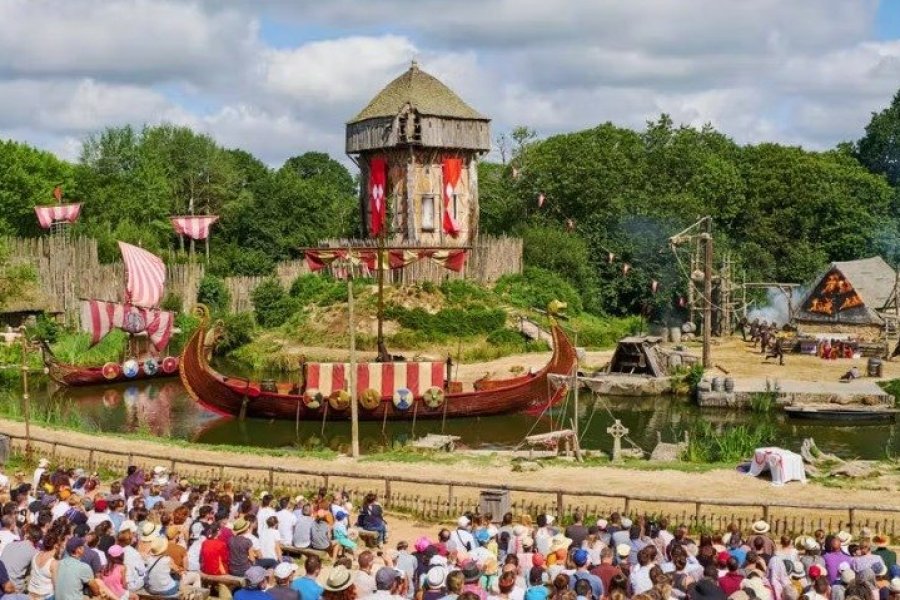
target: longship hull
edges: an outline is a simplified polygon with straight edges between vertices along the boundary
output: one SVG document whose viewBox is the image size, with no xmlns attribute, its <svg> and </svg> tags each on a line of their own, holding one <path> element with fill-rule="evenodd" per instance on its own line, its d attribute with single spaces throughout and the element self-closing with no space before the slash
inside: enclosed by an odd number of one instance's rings
<svg viewBox="0 0 900 600">
<path fill-rule="evenodd" d="M 554 388 L 549 379 L 550 374 L 570 374 L 576 363 L 576 351 L 563 331 L 555 324 L 553 328 L 554 348 L 552 359 L 538 373 L 507 380 L 495 380 L 481 386 L 479 390 L 443 393 L 440 403 L 426 401 L 423 393 L 411 393 L 409 402 L 397 403 L 395 395 L 383 394 L 377 402 L 359 403 L 359 419 L 371 421 L 389 420 L 431 419 L 486 416 L 545 409 L 557 403 L 566 393 L 565 387 Z M 350 418 L 350 409 L 344 406 L 338 411 L 330 401 L 311 402 L 310 394 L 314 391 L 296 389 L 291 393 L 264 390 L 259 382 L 224 375 L 211 368 L 208 359 L 213 347 L 203 342 L 215 336 L 209 335 L 208 320 L 204 319 L 183 350 L 179 367 L 182 382 L 193 399 L 207 409 L 222 415 L 244 417 L 306 421 L 345 420 Z M 316 372 L 323 363 L 306 365 L 309 372 Z M 375 365 L 382 369 L 382 363 L 361 363 L 360 370 Z M 413 363 L 383 363 L 399 368 Z M 279 385 L 275 389 L 289 388 L 291 384 Z"/>
<path fill-rule="evenodd" d="M 178 376 L 177 369 L 166 373 L 161 367 L 154 373 L 150 373 L 143 364 L 138 364 L 135 375 L 130 376 L 121 368 L 111 374 L 110 370 L 104 371 L 104 366 L 78 366 L 60 362 L 48 349 L 44 347 L 43 361 L 49 377 L 58 384 L 65 386 L 76 387 L 106 385 L 116 383 L 172 378 Z"/>
</svg>

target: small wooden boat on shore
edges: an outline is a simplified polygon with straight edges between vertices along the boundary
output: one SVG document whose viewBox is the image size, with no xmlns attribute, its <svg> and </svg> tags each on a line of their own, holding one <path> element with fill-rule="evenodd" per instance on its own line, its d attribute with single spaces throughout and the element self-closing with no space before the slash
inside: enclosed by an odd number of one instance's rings
<svg viewBox="0 0 900 600">
<path fill-rule="evenodd" d="M 50 378 L 61 385 L 77 387 L 156 379 L 169 378 L 178 376 L 178 357 L 169 356 L 162 359 L 146 358 L 141 361 L 134 359 L 127 360 L 120 364 L 111 362 L 101 366 L 82 366 L 63 363 L 55 356 L 47 343 L 42 341 L 41 346 L 44 365 Z"/>
<path fill-rule="evenodd" d="M 577 362 L 575 349 L 562 329 L 553 323 L 553 356 L 541 370 L 529 375 L 477 384 L 472 391 L 462 391 L 457 382 L 450 381 L 449 370 L 445 362 L 364 362 L 356 364 L 356 386 L 359 403 L 359 419 L 372 421 L 452 418 L 497 415 L 551 407 L 565 396 L 566 386 L 555 389 L 549 379 L 549 374 L 570 375 Z M 305 363 L 302 368 L 302 382 L 262 382 L 221 374 L 210 366 L 209 358 L 218 339 L 217 326 L 210 327 L 208 310 L 198 307 L 201 323 L 184 348 L 179 366 L 182 383 L 193 399 L 207 409 L 222 415 L 303 421 L 346 420 L 350 418 L 349 374 L 351 366 L 346 363 Z"/>
<path fill-rule="evenodd" d="M 850 406 L 828 405 L 801 405 L 797 406 L 785 406 L 784 410 L 790 418 L 801 420 L 840 422 L 856 425 L 868 424 L 873 425 L 889 424 L 894 422 L 897 414 L 900 410 L 883 406 Z"/>
</svg>

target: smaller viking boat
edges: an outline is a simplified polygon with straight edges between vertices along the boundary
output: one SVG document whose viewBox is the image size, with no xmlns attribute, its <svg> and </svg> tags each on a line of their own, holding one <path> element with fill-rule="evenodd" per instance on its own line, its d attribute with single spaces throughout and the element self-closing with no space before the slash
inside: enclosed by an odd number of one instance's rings
<svg viewBox="0 0 900 600">
<path fill-rule="evenodd" d="M 43 359 L 50 377 L 59 384 L 69 386 L 84 386 L 176 376 L 178 372 L 179 357 L 164 355 L 171 337 L 175 316 L 172 312 L 161 310 L 158 305 L 163 295 L 166 269 L 160 258 L 138 247 L 119 242 L 126 271 L 125 301 L 120 303 L 98 300 L 83 300 L 81 312 L 81 328 L 91 334 L 91 345 L 96 344 L 115 327 L 129 333 L 129 342 L 125 360 L 118 362 L 108 362 L 102 365 L 82 366 L 62 363 L 53 353 L 48 344 L 42 343 Z"/>
</svg>

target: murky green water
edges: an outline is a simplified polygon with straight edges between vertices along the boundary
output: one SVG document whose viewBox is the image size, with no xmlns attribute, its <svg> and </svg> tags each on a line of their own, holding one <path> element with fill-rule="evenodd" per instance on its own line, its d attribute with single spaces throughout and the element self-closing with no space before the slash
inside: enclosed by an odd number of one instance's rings
<svg viewBox="0 0 900 600">
<path fill-rule="evenodd" d="M 341 450 L 349 445 L 350 422 L 307 422 L 299 423 L 250 419 L 243 422 L 219 417 L 202 409 L 190 399 L 177 379 L 162 380 L 155 383 L 126 384 L 87 388 L 58 388 L 40 377 L 32 385 L 33 411 L 36 417 L 83 429 L 116 432 L 143 432 L 206 443 L 223 443 L 267 447 L 329 447 Z M 879 458 L 900 453 L 900 443 L 893 424 L 852 427 L 836 424 L 791 421 L 781 412 L 765 415 L 717 409 L 702 409 L 684 400 L 662 397 L 641 399 L 627 398 L 598 398 L 583 394 L 579 403 L 578 422 L 583 435 L 582 447 L 610 450 L 611 441 L 605 430 L 618 417 L 630 431 L 629 438 L 648 451 L 655 446 L 658 434 L 666 441 L 674 441 L 699 418 L 720 426 L 773 422 L 779 433 L 779 445 L 796 451 L 804 437 L 814 437 L 822 450 L 846 457 Z M 569 401 L 565 406 L 539 418 L 522 414 L 484 418 L 447 420 L 443 432 L 461 436 L 463 444 L 471 448 L 494 449 L 515 448 L 527 434 L 548 431 L 562 422 L 567 425 L 574 414 L 573 402 Z M 410 422 L 368 422 L 359 424 L 363 451 L 381 448 L 432 432 L 441 433 L 441 422 L 418 420 L 414 431 Z M 17 392 L 10 392 L 15 400 L 21 395 Z"/>
</svg>

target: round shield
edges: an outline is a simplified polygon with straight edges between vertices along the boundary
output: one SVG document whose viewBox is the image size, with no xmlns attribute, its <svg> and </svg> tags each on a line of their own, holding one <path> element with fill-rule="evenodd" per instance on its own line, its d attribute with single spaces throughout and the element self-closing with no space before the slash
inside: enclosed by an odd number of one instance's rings
<svg viewBox="0 0 900 600">
<path fill-rule="evenodd" d="M 178 369 L 179 363 L 179 358 L 172 356 L 168 356 L 163 359 L 161 365 L 162 371 L 167 374 L 175 373 Z"/>
<path fill-rule="evenodd" d="M 102 373 L 105 378 L 109 380 L 112 380 L 118 377 L 121 373 L 121 368 L 119 364 L 111 362 L 108 362 L 103 365 L 102 369 Z"/>
<path fill-rule="evenodd" d="M 444 390 L 438 387 L 431 387 L 426 390 L 423 395 L 423 401 L 428 408 L 434 409 L 443 405 L 444 401 Z"/>
<path fill-rule="evenodd" d="M 139 363 L 133 359 L 129 359 L 123 363 L 122 367 L 122 371 L 124 375 L 128 378 L 133 378 L 137 376 L 140 370 Z"/>
<path fill-rule="evenodd" d="M 122 329 L 130 333 L 135 334 L 145 330 L 146 326 L 145 320 L 143 316 L 139 311 L 133 309 L 124 314 Z"/>
<path fill-rule="evenodd" d="M 159 364 L 154 358 L 149 358 L 144 361 L 142 366 L 144 371 L 147 375 L 152 376 L 158 372 L 159 368 Z"/>
<path fill-rule="evenodd" d="M 408 410 L 413 405 L 414 399 L 412 392 L 407 388 L 398 388 L 393 395 L 393 403 L 396 408 L 403 411 Z"/>
<path fill-rule="evenodd" d="M 349 393 L 344 390 L 334 390 L 329 397 L 329 404 L 332 409 L 336 411 L 341 411 L 345 410 L 349 407 L 351 398 Z"/>
<path fill-rule="evenodd" d="M 360 405 L 367 410 L 375 410 L 381 403 L 381 394 L 376 390 L 372 388 L 367 388 L 362 393 L 359 398 Z"/>
<path fill-rule="evenodd" d="M 307 390 L 303 397 L 303 401 L 306 407 L 311 410 L 315 410 L 320 408 L 325 400 L 323 394 L 318 389 L 312 388 Z"/>
</svg>

